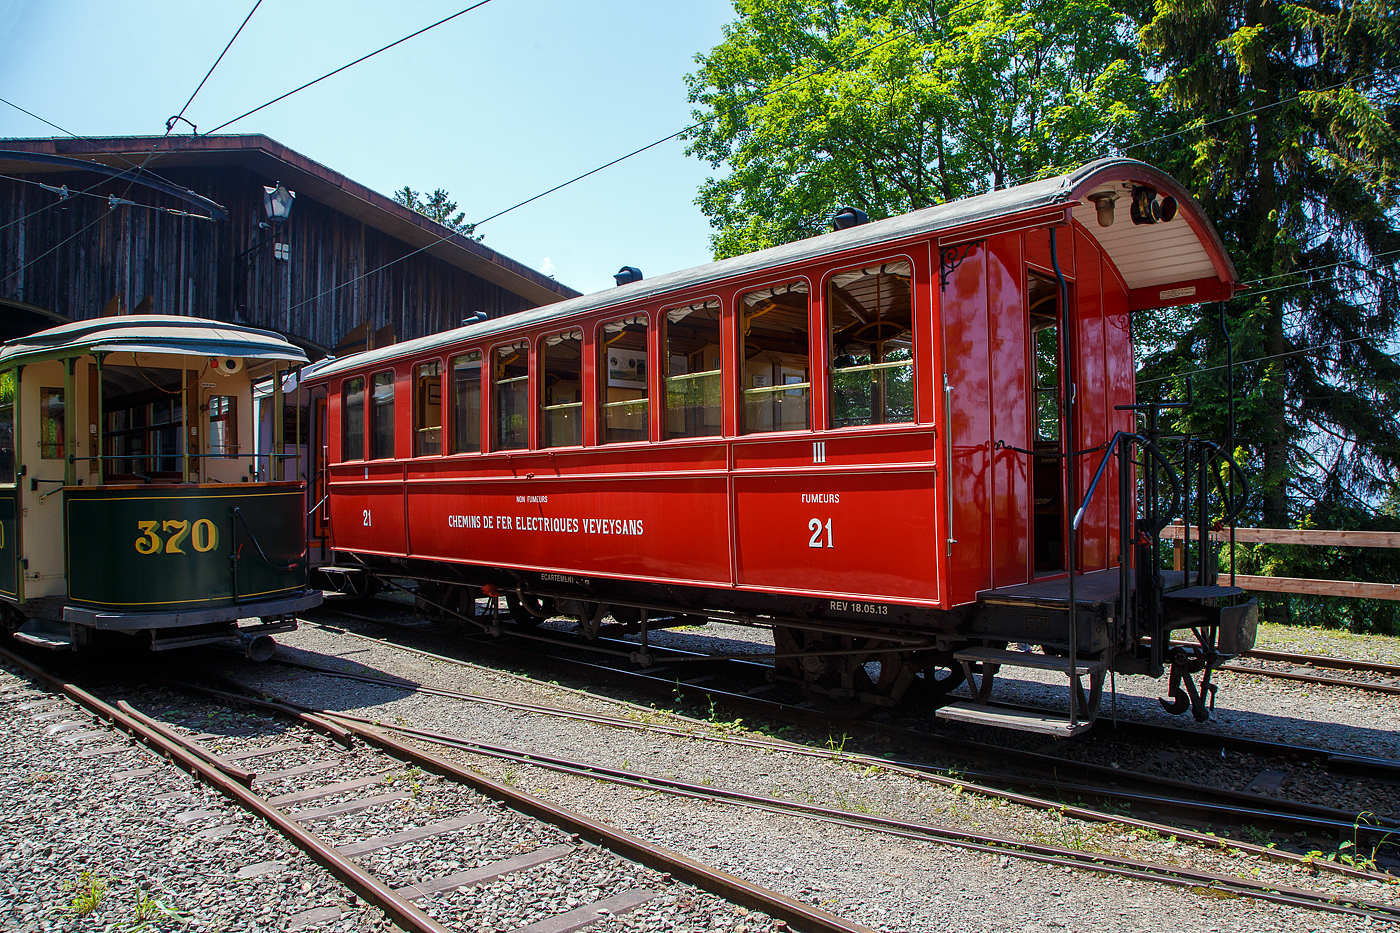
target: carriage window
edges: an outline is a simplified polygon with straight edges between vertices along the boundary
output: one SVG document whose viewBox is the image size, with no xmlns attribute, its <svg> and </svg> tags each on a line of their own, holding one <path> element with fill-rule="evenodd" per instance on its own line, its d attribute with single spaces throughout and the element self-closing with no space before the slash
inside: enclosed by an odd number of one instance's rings
<svg viewBox="0 0 1400 933">
<path fill-rule="evenodd" d="M 647 331 L 647 317 L 642 315 L 604 324 L 599 348 L 602 389 L 600 396 L 602 443 L 648 440 Z"/>
<path fill-rule="evenodd" d="M 481 451 L 481 351 L 473 351 L 456 357 L 452 360 L 453 416 L 452 453 L 473 453 Z"/>
<path fill-rule="evenodd" d="M 14 371 L 0 373 L 0 484 L 6 484 L 15 482 L 14 469 Z"/>
<path fill-rule="evenodd" d="M 808 286 L 804 280 L 745 294 L 740 302 L 741 354 L 743 369 L 741 433 L 751 433 L 805 429 L 809 427 L 809 406 L 810 384 L 808 337 Z"/>
<path fill-rule="evenodd" d="M 40 459 L 64 459 L 65 428 L 65 402 L 63 389 L 43 387 L 40 391 Z"/>
<path fill-rule="evenodd" d="M 899 261 L 843 272 L 833 276 L 828 287 L 828 319 L 830 331 L 831 389 L 831 427 L 914 422 L 914 389 L 911 276 L 909 262 Z"/>
<path fill-rule="evenodd" d="M 665 437 L 670 438 L 720 435 L 722 428 L 721 416 L 722 406 L 720 347 L 720 304 L 716 299 L 667 310 L 660 318 L 665 329 L 663 344 L 665 411 Z"/>
<path fill-rule="evenodd" d="M 343 434 L 342 460 L 363 460 L 365 452 L 365 424 L 364 420 L 365 382 L 363 377 L 355 377 L 344 381 L 342 391 L 342 412 Z"/>
<path fill-rule="evenodd" d="M 441 454 L 442 404 L 441 362 L 435 360 L 417 365 L 415 374 L 414 426 L 415 430 L 414 457 Z"/>
<path fill-rule="evenodd" d="M 236 406 L 237 396 L 211 396 L 208 401 L 207 406 L 209 418 L 208 441 L 210 455 L 216 457 L 234 457 L 238 456 Z"/>
<path fill-rule="evenodd" d="M 527 431 L 528 405 L 528 342 L 521 341 L 494 349 L 492 379 L 494 390 L 493 418 L 494 450 L 523 449 L 528 446 Z"/>
<path fill-rule="evenodd" d="M 541 395 L 541 447 L 577 446 L 582 444 L 582 392 L 581 373 L 582 331 L 572 331 L 567 333 L 546 337 L 543 344 Z"/>
<path fill-rule="evenodd" d="M 1058 441 L 1060 437 L 1058 327 L 1052 323 L 1040 323 L 1033 312 L 1032 323 L 1035 339 L 1036 371 L 1036 436 L 1038 440 Z"/>
<path fill-rule="evenodd" d="M 386 459 L 395 457 L 394 391 L 394 372 L 389 371 L 373 374 L 371 378 L 370 401 L 370 459 Z"/>
</svg>

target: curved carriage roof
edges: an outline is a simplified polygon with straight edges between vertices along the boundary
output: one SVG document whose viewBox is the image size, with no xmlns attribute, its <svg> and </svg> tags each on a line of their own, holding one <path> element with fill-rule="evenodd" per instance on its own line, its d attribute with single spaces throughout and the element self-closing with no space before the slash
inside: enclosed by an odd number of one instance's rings
<svg viewBox="0 0 1400 933">
<path fill-rule="evenodd" d="M 133 352 L 215 357 L 222 356 L 306 363 L 306 354 L 278 333 L 198 318 L 167 315 L 132 315 L 80 321 L 41 331 L 0 345 L 0 368 L 96 353 Z"/>
<path fill-rule="evenodd" d="M 537 326 L 622 303 L 641 301 L 718 281 L 877 244 L 946 233 L 965 242 L 987 236 L 977 227 L 1005 218 L 1053 208 L 1068 208 L 1111 257 L 1131 290 L 1205 280 L 1217 282 L 1232 291 L 1239 278 L 1212 223 L 1190 193 L 1168 175 L 1137 159 L 1101 159 L 1064 174 L 935 206 L 637 282 L 318 364 L 316 379 L 461 342 L 472 341 L 498 333 Z M 1179 201 L 1179 219 L 1171 223 L 1137 227 L 1129 219 L 1132 186 L 1147 185 Z M 1109 191 L 1119 195 L 1114 226 L 1099 228 L 1090 195 Z"/>
</svg>

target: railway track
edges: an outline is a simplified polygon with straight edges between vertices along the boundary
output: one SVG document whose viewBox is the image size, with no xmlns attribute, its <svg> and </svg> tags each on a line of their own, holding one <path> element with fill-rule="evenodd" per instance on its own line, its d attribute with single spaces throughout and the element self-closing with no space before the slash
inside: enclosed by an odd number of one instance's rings
<svg viewBox="0 0 1400 933">
<path fill-rule="evenodd" d="M 1341 896 L 1337 892 L 1287 885 L 1275 879 L 1262 880 L 1079 849 L 1034 843 L 945 825 L 889 818 L 679 780 L 661 775 L 611 767 L 462 736 L 430 731 L 400 723 L 377 728 L 373 734 L 392 732 L 421 744 L 431 744 L 476 756 L 508 761 L 519 765 L 664 794 L 738 806 L 909 839 L 928 841 L 970 850 L 1035 861 L 1051 865 L 1212 892 L 1216 896 L 1237 896 L 1400 923 L 1400 905 Z M 351 730 L 372 729 L 374 720 L 261 696 L 244 696 L 244 702 L 289 707 L 307 715 L 323 716 Z M 428 688 L 430 692 L 444 696 L 502 704 L 538 712 L 551 712 L 535 704 L 520 704 Z M 621 728 L 649 728 L 627 719 L 574 713 L 593 722 Z M 794 752 L 802 746 L 742 738 L 731 741 Z M 1381 882 L 1388 879 L 1367 872 L 1340 872 Z M 898 770 L 901 765 L 874 758 L 871 763 Z M 1223 841 L 1202 836 L 1198 840 L 1221 848 Z M 1245 846 L 1250 852 L 1268 857 L 1270 850 Z M 405 754 L 404 746 L 395 744 L 396 754 Z M 553 710 L 552 715 L 569 715 L 566 711 Z M 236 697 L 220 694 L 232 702 Z"/>
<path fill-rule="evenodd" d="M 941 754 L 954 750 L 977 761 L 1001 763 L 1011 760 L 1040 773 L 1077 773 L 1101 782 L 1130 783 L 1124 771 L 1037 750 L 990 743 L 971 737 L 976 733 L 960 728 L 941 728 L 936 732 L 894 724 L 834 718 L 799 701 L 784 701 L 765 696 L 779 686 L 766 681 L 771 668 L 752 662 L 711 660 L 699 653 L 651 645 L 649 649 L 659 663 L 644 671 L 630 664 L 598 662 L 596 657 L 627 659 L 635 643 L 601 637 L 583 651 L 570 635 L 537 630 L 528 634 L 531 652 L 521 652 L 505 639 L 465 636 L 472 646 L 518 658 L 525 664 L 539 659 L 538 644 L 551 645 L 550 661 L 586 673 L 603 674 L 672 698 L 677 689 L 729 707 L 806 727 L 901 738 Z M 1149 742 L 1218 754 L 1224 752 L 1291 762 L 1346 776 L 1400 782 L 1400 761 L 1304 745 L 1126 719 L 1113 722 L 1101 716 L 1090 735 L 1106 741 Z M 328 608 L 322 611 L 421 635 L 425 628 Z M 1226 807 L 1252 809 L 1261 799 L 1257 793 L 1232 793 L 1220 800 Z M 734 674 L 739 683 L 731 688 L 716 685 L 714 673 L 721 669 Z M 1197 795 L 1201 784 L 1176 782 L 1173 791 Z M 1356 816 L 1333 808 L 1315 815 L 1333 819 Z M 1069 751 L 1074 745 L 1054 743 L 1059 750 Z M 1146 775 L 1159 787 L 1163 779 Z M 675 665 L 682 667 L 687 675 L 683 680 Z"/>
<path fill-rule="evenodd" d="M 1400 665 L 1365 660 L 1254 649 L 1240 657 L 1260 663 L 1252 664 L 1235 661 L 1223 665 L 1222 669 L 1241 673 L 1313 684 L 1348 688 L 1396 695 L 1400 695 Z M 1339 672 L 1340 676 L 1328 672 Z"/>
<path fill-rule="evenodd" d="M 868 766 L 900 767 L 927 780 L 1042 809 L 1064 810 L 1067 800 L 1076 804 L 1065 811 L 1092 821 L 1125 823 L 1150 831 L 1182 834 L 1209 844 L 1218 844 L 1217 832 L 1238 836 L 1244 826 L 1256 834 L 1263 827 L 1275 831 L 1278 842 L 1304 853 L 1344 838 L 1377 846 L 1400 829 L 1393 820 L 1379 819 L 1372 826 L 1357 813 L 1295 801 L 1172 780 L 1146 773 L 1074 761 L 1031 751 L 1004 748 L 970 740 L 882 724 L 835 722 L 815 711 L 706 687 L 704 694 L 717 702 L 810 728 L 840 727 L 905 740 L 910 745 L 926 749 L 939 764 L 882 756 L 854 756 Z M 402 680 L 330 669 L 325 666 L 281 659 L 277 661 L 333 676 L 471 702 L 505 705 L 544 715 L 583 719 L 615 727 L 643 728 L 636 719 L 581 714 L 563 708 L 518 704 Z M 754 738 L 723 737 L 715 739 L 824 757 L 830 750 Z M 375 639 L 371 640 L 452 663 L 471 665 L 461 660 Z M 967 760 L 996 761 L 1001 766 L 991 770 L 970 770 Z M 948 765 L 950 752 L 967 757 Z M 1265 858 L 1283 854 L 1277 849 L 1265 849 Z M 651 682 L 670 689 L 669 682 Z M 638 707 L 639 714 L 654 712 Z"/>
<path fill-rule="evenodd" d="M 679 884 L 692 885 L 728 902 L 765 913 L 780 924 L 815 933 L 871 933 L 868 928 L 807 905 L 512 788 L 413 747 L 372 724 L 333 717 L 330 713 L 264 703 L 261 712 L 280 721 L 273 741 L 193 736 L 122 699 L 111 702 L 3 648 L 0 656 L 38 684 L 174 763 L 269 825 L 406 931 L 440 933 L 482 925 L 539 933 L 566 933 L 655 903 L 676 903 Z"/>
</svg>

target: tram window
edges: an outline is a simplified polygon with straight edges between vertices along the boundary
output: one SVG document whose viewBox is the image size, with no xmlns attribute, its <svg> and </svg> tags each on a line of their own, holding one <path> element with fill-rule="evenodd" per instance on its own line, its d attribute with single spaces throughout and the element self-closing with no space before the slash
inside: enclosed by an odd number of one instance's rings
<svg viewBox="0 0 1400 933">
<path fill-rule="evenodd" d="M 184 449 L 182 375 L 179 369 L 109 365 L 103 368 L 101 389 L 104 426 L 103 435 L 106 472 L 108 476 L 127 476 L 149 478 L 154 474 L 167 474 L 166 479 L 181 474 Z"/>
<path fill-rule="evenodd" d="M 386 459 L 395 457 L 394 386 L 394 374 L 391 370 L 371 375 L 370 400 L 370 459 Z"/>
<path fill-rule="evenodd" d="M 582 332 L 578 330 L 546 337 L 543 343 L 541 394 L 541 447 L 576 446 L 582 444 L 582 390 L 581 375 L 582 353 Z"/>
<path fill-rule="evenodd" d="M 603 444 L 630 441 L 645 441 L 649 439 L 648 418 L 647 349 L 647 317 L 642 315 L 603 324 L 599 349 L 601 439 Z"/>
<path fill-rule="evenodd" d="M 0 373 L 0 484 L 6 484 L 15 482 L 14 468 L 14 371 Z"/>
<path fill-rule="evenodd" d="M 216 457 L 238 457 L 236 405 L 237 396 L 211 396 L 208 401 L 209 426 L 208 433 L 209 455 Z"/>
<path fill-rule="evenodd" d="M 509 345 L 498 347 L 493 351 L 493 367 L 492 380 L 494 391 L 492 416 L 493 422 L 493 450 L 525 449 L 528 445 L 527 431 L 528 409 L 528 342 L 520 341 Z"/>
<path fill-rule="evenodd" d="M 663 348 L 665 407 L 665 437 L 670 438 L 720 435 L 722 428 L 722 402 L 720 348 L 720 303 L 716 300 L 708 300 L 666 310 L 661 317 L 664 331 Z"/>
<path fill-rule="evenodd" d="M 911 275 L 908 261 L 896 261 L 838 273 L 829 281 L 827 302 L 830 337 L 830 427 L 914 422 L 914 388 Z"/>
<path fill-rule="evenodd" d="M 415 373 L 414 404 L 414 457 L 441 454 L 442 410 L 442 394 L 441 363 L 435 360 L 417 365 Z"/>
<path fill-rule="evenodd" d="M 481 351 L 472 351 L 452 359 L 452 393 L 453 427 L 451 453 L 473 453 L 481 451 Z"/>
<path fill-rule="evenodd" d="M 180 458 L 183 452 L 181 425 L 183 418 L 182 406 L 179 397 L 154 400 L 150 405 L 150 425 L 149 436 L 153 467 L 156 472 L 172 473 L 181 469 Z"/>
<path fill-rule="evenodd" d="M 41 387 L 40 392 L 40 459 L 63 459 L 65 455 L 64 445 L 65 437 L 65 409 L 64 390 L 60 388 Z"/>
<path fill-rule="evenodd" d="M 365 456 L 365 377 L 356 377 L 344 381 L 342 391 L 342 413 L 343 437 L 342 460 L 363 460 Z"/>
<path fill-rule="evenodd" d="M 741 433 L 751 433 L 808 429 L 809 425 L 810 379 L 808 337 L 809 288 L 804 280 L 746 293 L 740 301 L 741 358 L 743 362 Z"/>
</svg>

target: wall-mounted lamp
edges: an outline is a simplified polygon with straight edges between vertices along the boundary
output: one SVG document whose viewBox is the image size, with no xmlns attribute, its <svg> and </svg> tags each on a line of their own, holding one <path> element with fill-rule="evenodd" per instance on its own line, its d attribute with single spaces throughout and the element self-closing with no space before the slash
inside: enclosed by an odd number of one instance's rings
<svg viewBox="0 0 1400 933">
<path fill-rule="evenodd" d="M 1099 192 L 1088 195 L 1088 200 L 1095 205 L 1098 225 L 1102 227 L 1108 227 L 1113 225 L 1115 217 L 1115 205 L 1118 198 L 1117 192 Z"/>
<path fill-rule="evenodd" d="M 264 187 L 265 194 L 264 203 L 266 214 L 269 220 L 279 225 L 287 220 L 296 194 L 278 182 L 276 187 Z"/>
</svg>

